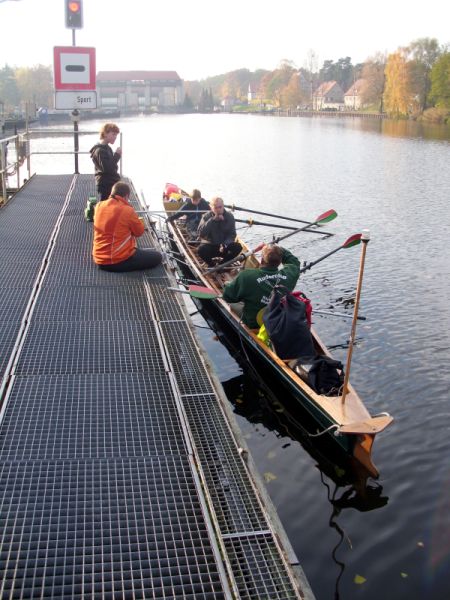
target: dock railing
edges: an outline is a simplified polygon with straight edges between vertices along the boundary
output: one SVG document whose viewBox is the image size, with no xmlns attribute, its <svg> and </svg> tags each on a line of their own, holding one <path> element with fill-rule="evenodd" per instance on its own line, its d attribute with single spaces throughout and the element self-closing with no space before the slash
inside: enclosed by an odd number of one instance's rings
<svg viewBox="0 0 450 600">
<path fill-rule="evenodd" d="M 79 151 L 79 135 L 89 135 L 98 134 L 98 130 L 78 130 L 78 122 L 74 122 L 74 130 L 66 129 L 41 128 L 37 129 L 27 129 L 23 132 L 8 137 L 0 138 L 0 206 L 8 200 L 10 196 L 21 187 L 21 181 L 25 181 L 32 176 L 31 158 L 34 155 L 74 155 L 74 173 L 78 173 L 78 157 L 83 154 L 88 155 L 89 151 Z M 55 137 L 68 136 L 73 136 L 74 140 L 73 150 L 61 150 L 49 149 L 44 151 L 32 149 L 32 139 L 45 135 Z M 14 179 L 15 185 L 8 185 L 8 180 Z M 119 162 L 121 177 L 123 160 Z M 119 144 L 122 148 L 122 134 L 121 132 Z M 26 169 L 26 179 L 23 173 Z"/>
</svg>

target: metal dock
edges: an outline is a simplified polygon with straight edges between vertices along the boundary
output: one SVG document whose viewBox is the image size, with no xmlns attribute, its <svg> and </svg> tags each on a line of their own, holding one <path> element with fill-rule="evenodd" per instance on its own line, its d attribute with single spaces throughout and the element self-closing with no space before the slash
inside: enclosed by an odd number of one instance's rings
<svg viewBox="0 0 450 600">
<path fill-rule="evenodd" d="M 33 176 L 11 201 L 0 209 L 0 390 L 2 406 L 0 414 L 0 540 L 1 599 L 37 598 L 160 599 L 279 599 L 314 598 L 271 506 L 239 449 L 238 435 L 215 379 L 197 343 L 182 300 L 166 288 L 174 282 L 165 264 L 151 271 L 118 274 L 101 271 L 91 261 L 92 227 L 82 216 L 89 195 L 95 194 L 93 175 Z M 140 247 L 154 246 L 154 236 L 147 232 L 139 241 Z"/>
</svg>

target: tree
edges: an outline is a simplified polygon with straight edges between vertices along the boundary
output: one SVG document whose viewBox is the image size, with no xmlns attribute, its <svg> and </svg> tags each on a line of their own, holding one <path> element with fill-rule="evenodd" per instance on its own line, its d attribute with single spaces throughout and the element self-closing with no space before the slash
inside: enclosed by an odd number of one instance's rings
<svg viewBox="0 0 450 600">
<path fill-rule="evenodd" d="M 19 106 L 20 98 L 15 77 L 14 70 L 7 65 L 2 69 L 0 69 L 0 101 L 4 106 L 4 112 L 7 114 L 13 111 L 15 106 Z"/>
<path fill-rule="evenodd" d="M 192 110 L 193 108 L 193 103 L 191 98 L 188 93 L 186 93 L 184 98 L 183 107 L 187 110 Z"/>
<path fill-rule="evenodd" d="M 292 75 L 296 70 L 294 65 L 291 61 L 283 60 L 281 62 L 276 70 L 266 75 L 261 82 L 264 86 L 264 96 L 278 106 L 281 105 L 282 96 L 284 88 L 289 84 Z"/>
<path fill-rule="evenodd" d="M 421 38 L 412 42 L 407 49 L 410 62 L 409 66 L 410 70 L 410 79 L 411 91 L 415 98 L 422 112 L 427 104 L 427 99 L 431 86 L 430 72 L 432 68 L 442 53 L 441 49 L 436 38 Z"/>
<path fill-rule="evenodd" d="M 361 100 L 363 105 L 377 105 L 381 114 L 383 111 L 383 96 L 385 84 L 386 55 L 379 53 L 366 61 L 362 69 L 361 78 L 365 80 L 365 85 L 361 92 Z"/>
<path fill-rule="evenodd" d="M 289 107 L 296 107 L 302 103 L 303 98 L 302 91 L 300 85 L 300 77 L 298 72 L 292 74 L 288 85 L 284 88 L 282 92 L 281 99 L 282 106 Z"/>
<path fill-rule="evenodd" d="M 303 71 L 306 79 L 309 83 L 309 92 L 308 103 L 312 108 L 313 102 L 313 98 L 314 90 L 317 86 L 317 82 L 318 76 L 317 72 L 318 70 L 318 58 L 316 53 L 312 49 L 308 49 L 305 65 Z"/>
<path fill-rule="evenodd" d="M 19 68 L 15 71 L 15 75 L 20 96 L 23 102 L 32 102 L 38 106 L 44 106 L 48 107 L 52 103 L 53 91 L 53 86 L 52 73 L 50 68 L 42 65 L 38 65 L 31 68 Z"/>
<path fill-rule="evenodd" d="M 357 74 L 356 67 L 352 67 L 351 59 L 349 56 L 344 58 L 340 58 L 335 64 L 332 60 L 325 60 L 321 69 L 319 72 L 319 79 L 321 83 L 328 81 L 337 81 L 343 90 L 347 90 L 358 77 Z M 359 70 L 358 73 L 361 73 L 361 65 L 358 65 Z"/>
<path fill-rule="evenodd" d="M 385 72 L 386 78 L 385 88 L 383 98 L 386 111 L 389 115 L 397 117 L 406 116 L 412 111 L 410 106 L 411 96 L 409 84 L 409 75 L 405 49 L 401 49 L 396 52 L 388 56 Z"/>
<path fill-rule="evenodd" d="M 439 108 L 450 109 L 450 52 L 445 52 L 433 65 L 430 76 L 431 83 L 431 87 L 429 96 L 431 101 L 433 101 L 436 107 Z"/>
</svg>

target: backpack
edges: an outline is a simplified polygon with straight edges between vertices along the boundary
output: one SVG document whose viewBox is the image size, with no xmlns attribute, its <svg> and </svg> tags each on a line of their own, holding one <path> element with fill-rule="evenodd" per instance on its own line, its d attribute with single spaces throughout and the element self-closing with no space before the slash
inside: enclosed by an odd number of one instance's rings
<svg viewBox="0 0 450 600">
<path fill-rule="evenodd" d="M 97 196 L 89 196 L 84 213 L 85 219 L 87 221 L 93 221 L 95 207 L 98 201 Z"/>
<path fill-rule="evenodd" d="M 344 372 L 342 363 L 326 355 L 318 355 L 313 360 L 308 373 L 308 383 L 315 392 L 322 395 L 331 396 L 339 396 L 341 393 L 341 389 L 344 382 Z"/>
<path fill-rule="evenodd" d="M 295 291 L 291 294 L 301 301 L 305 303 L 306 313 L 306 317 L 309 327 L 311 327 L 312 321 L 312 305 L 310 299 L 306 297 L 306 296 L 303 292 L 299 291 Z"/>
<path fill-rule="evenodd" d="M 290 292 L 285 293 L 281 290 L 288 290 L 279 286 L 274 288 L 268 305 L 263 314 L 263 322 L 270 337 L 270 341 L 276 354 L 283 359 L 302 359 L 302 362 L 310 362 L 315 355 L 313 342 L 307 318 L 307 311 L 305 302 L 297 298 Z"/>
</svg>

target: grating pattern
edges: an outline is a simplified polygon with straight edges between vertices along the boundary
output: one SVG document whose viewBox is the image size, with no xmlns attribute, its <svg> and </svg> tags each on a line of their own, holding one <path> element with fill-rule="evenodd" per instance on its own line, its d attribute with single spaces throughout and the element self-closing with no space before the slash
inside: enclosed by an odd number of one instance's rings
<svg viewBox="0 0 450 600">
<path fill-rule="evenodd" d="M 22 287 L 20 288 L 4 287 L 3 288 L 3 283 L 0 289 L 0 322 L 2 321 L 21 320 L 30 297 L 31 291 L 31 287 Z"/>
<path fill-rule="evenodd" d="M 41 290 L 38 303 L 33 314 L 33 321 L 43 320 L 48 321 L 110 321 L 114 320 L 121 321 L 143 321 L 151 319 L 151 314 L 146 293 L 142 286 L 132 285 L 128 286 L 110 287 L 103 286 L 99 287 L 74 287 L 70 286 L 52 287 L 47 286 Z"/>
<path fill-rule="evenodd" d="M 150 459 L 123 459 L 103 461 L 49 461 L 21 463 L 5 463 L 1 471 L 1 488 L 5 493 L 1 507 L 0 528 L 3 540 L 1 559 L 4 564 L 1 598 L 63 598 L 172 599 L 176 598 L 207 599 L 224 598 L 219 576 L 187 458 L 166 457 Z"/>
<path fill-rule="evenodd" d="M 59 322 L 50 323 L 44 322 L 32 322 L 15 371 L 21 375 L 44 374 L 56 374 L 137 372 L 163 370 L 163 365 L 153 323 L 147 322 L 111 322 L 75 323 Z"/>
<path fill-rule="evenodd" d="M 0 279 L 2 287 L 25 287 L 30 288 L 30 284 L 33 285 L 41 269 L 42 261 L 39 259 L 17 260 L 11 259 L 13 260 L 3 261 L 0 264 Z"/>
<path fill-rule="evenodd" d="M 298 595 L 294 590 L 293 585 L 285 568 L 273 538 L 270 534 L 256 536 L 250 536 L 246 538 L 233 538 L 225 541 L 225 546 L 230 559 L 236 584 L 239 591 L 239 598 L 243 600 L 268 599 L 273 600 L 277 599 L 282 600 L 297 599 Z"/>
<path fill-rule="evenodd" d="M 9 272 L 18 294 L 17 303 L 11 289 L 1 295 L 5 302 L 0 338 L 8 358 L 16 341 L 32 283 L 25 285 L 34 261 L 43 256 L 54 232 L 53 248 L 31 313 L 27 317 L 29 325 L 7 392 L 7 400 L 0 424 L 0 560 L 3 577 L 0 587 L 0 598 L 24 598 L 211 599 L 229 597 L 224 568 L 208 519 L 196 472 L 200 469 L 212 503 L 211 510 L 220 530 L 231 567 L 228 574 L 242 598 L 295 598 L 284 563 L 217 400 L 207 372 L 180 306 L 180 298 L 167 290 L 170 283 L 163 265 L 143 273 L 116 274 L 100 271 L 91 260 L 92 225 L 83 219 L 86 198 L 94 192 L 93 176 L 77 176 L 69 205 L 64 205 L 72 178 L 37 178 L 27 190 L 27 202 L 16 203 L 18 217 L 27 221 L 22 238 L 7 235 L 14 228 L 3 226 L 9 248 Z M 166 352 L 181 398 L 173 394 L 173 377 L 167 373 L 162 353 Z M 141 248 L 153 245 L 150 231 L 139 242 Z M 40 239 L 43 254 L 33 255 L 28 252 Z M 186 428 L 190 430 L 197 454 L 195 464 Z M 55 229 L 63 204 L 64 212 Z"/>
<path fill-rule="evenodd" d="M 177 298 L 178 293 L 167 289 L 170 285 L 168 278 L 153 278 L 148 280 L 150 293 L 153 301 L 152 303 L 155 311 L 156 311 L 159 321 L 184 321 L 184 315 Z"/>
<path fill-rule="evenodd" d="M 72 216 L 65 216 L 61 223 L 59 231 L 65 245 L 75 244 L 85 245 L 87 246 L 92 244 L 93 234 L 93 226 L 92 222 L 85 221 L 84 216 L 76 215 Z"/>
<path fill-rule="evenodd" d="M 177 382 L 181 395 L 190 394 L 200 394 L 213 393 L 213 388 L 200 357 L 197 347 L 192 338 L 192 334 L 188 326 L 185 322 L 179 322 L 171 323 L 161 323 L 161 328 L 165 341 L 165 345 Z"/>
<path fill-rule="evenodd" d="M 207 486 L 210 492 L 217 519 L 222 533 L 227 534 L 245 531 L 258 531 L 268 529 L 265 517 L 249 479 L 244 465 L 241 458 L 238 454 L 234 440 L 224 420 L 217 402 L 213 395 L 185 397 L 183 403 L 187 416 L 191 433 L 199 456 Z M 203 422 L 208 423 L 208 428 L 203 427 Z"/>
<path fill-rule="evenodd" d="M 87 286 L 91 285 L 102 286 L 124 286 L 135 285 L 142 281 L 144 276 L 141 271 L 137 271 L 126 273 L 116 273 L 104 271 L 98 268 L 91 260 L 83 265 L 79 260 L 60 262 L 53 256 L 43 284 L 45 286 L 64 286 L 68 285 L 77 286 Z"/>
<path fill-rule="evenodd" d="M 70 264 L 72 262 L 84 265 L 89 265 L 92 261 L 92 244 L 66 244 L 62 238 L 58 237 L 56 240 L 54 251 L 51 259 L 52 265 L 58 261 L 63 263 L 67 260 Z"/>
<path fill-rule="evenodd" d="M 126 374 L 19 377 L 15 379 L 0 427 L 0 459 L 9 461 L 47 459 L 129 457 L 139 457 L 151 455 L 186 454 L 186 447 L 175 401 L 166 373 L 138 374 Z"/>
<path fill-rule="evenodd" d="M 1 343 L 0 356 L 0 378 L 3 378 L 7 366 L 12 352 L 15 346 L 18 335 L 21 329 L 21 322 L 18 320 L 13 320 L 9 321 L 0 321 L 0 339 Z"/>
</svg>

